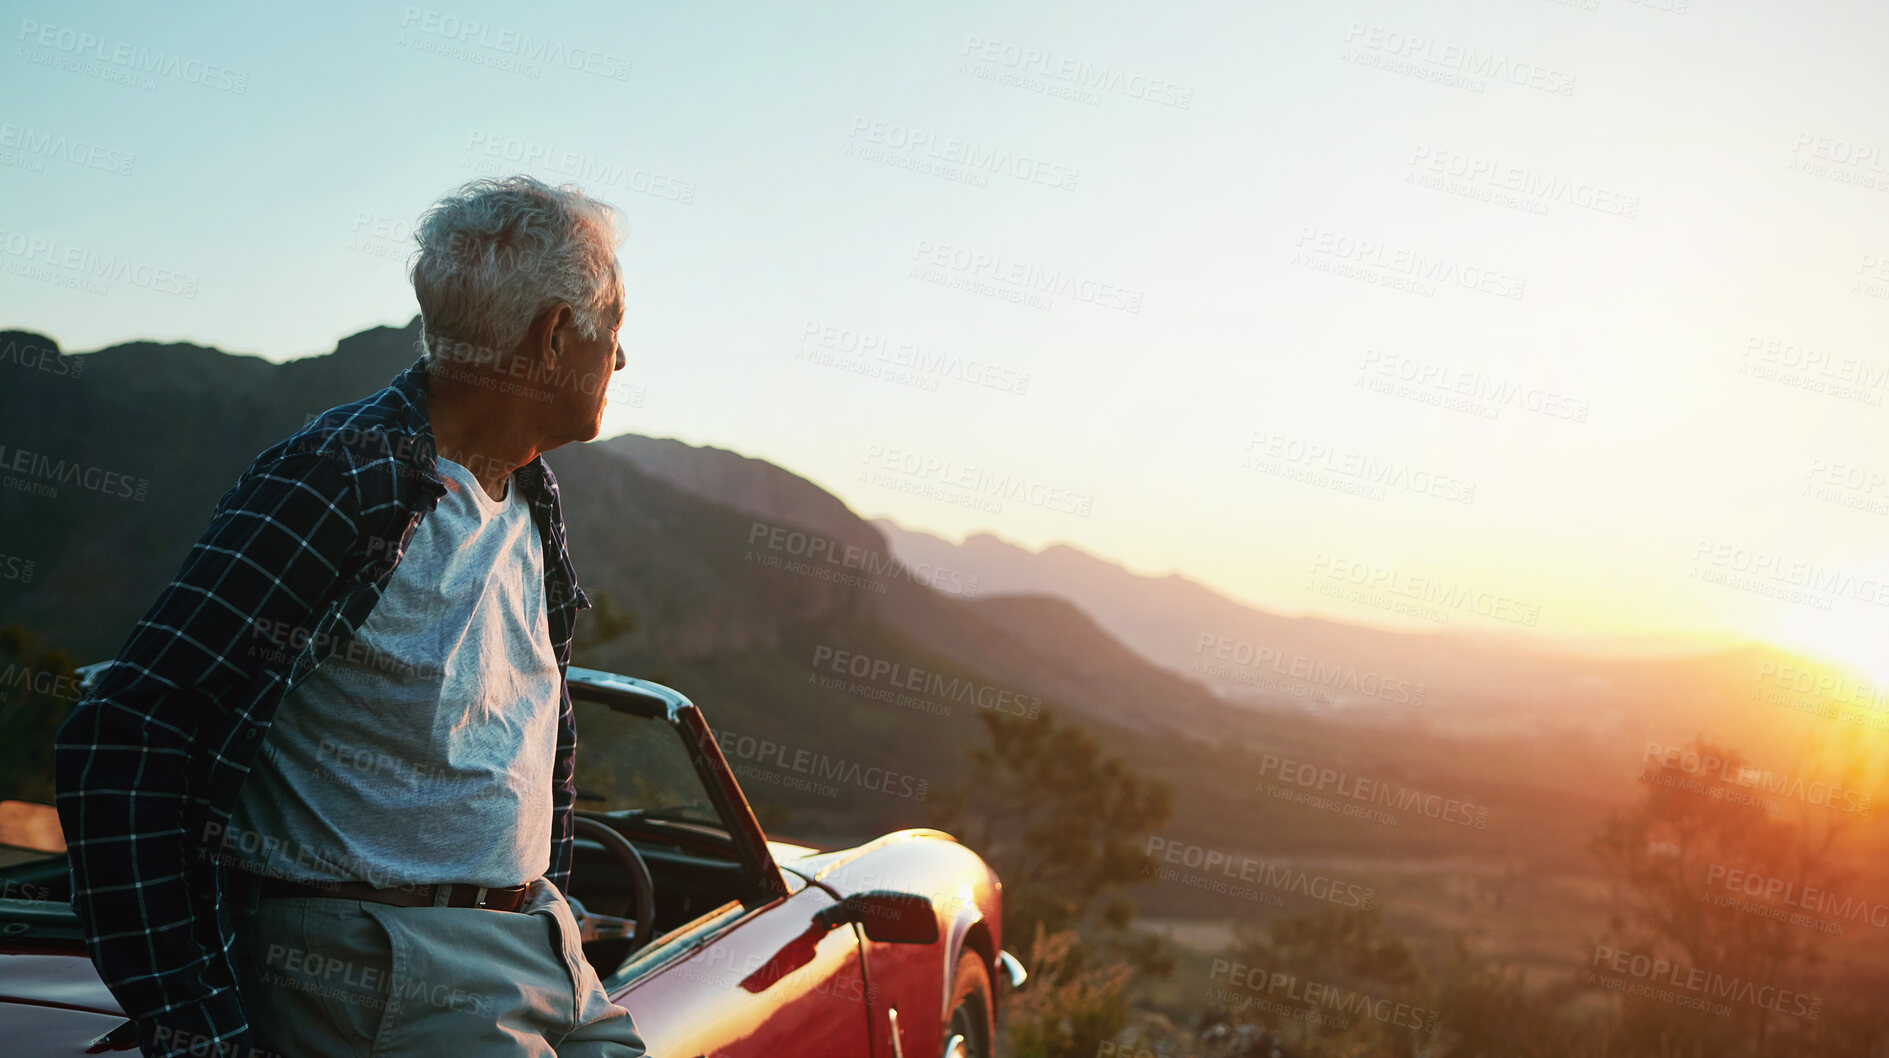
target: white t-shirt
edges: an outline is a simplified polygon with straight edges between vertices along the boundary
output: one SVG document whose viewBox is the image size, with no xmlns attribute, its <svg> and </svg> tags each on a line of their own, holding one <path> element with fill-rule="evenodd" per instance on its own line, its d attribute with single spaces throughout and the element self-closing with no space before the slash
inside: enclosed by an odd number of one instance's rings
<svg viewBox="0 0 1889 1058">
<path fill-rule="evenodd" d="M 285 694 L 233 812 L 229 845 L 252 870 L 302 880 L 361 881 L 380 887 L 448 882 L 500 887 L 528 882 L 549 868 L 552 807 L 551 784 L 560 698 L 558 665 L 550 640 L 543 585 L 543 545 L 522 492 L 508 478 L 505 500 L 493 501 L 467 469 L 442 457 L 437 464 L 449 490 L 419 525 L 380 599 L 357 633 Z"/>
</svg>

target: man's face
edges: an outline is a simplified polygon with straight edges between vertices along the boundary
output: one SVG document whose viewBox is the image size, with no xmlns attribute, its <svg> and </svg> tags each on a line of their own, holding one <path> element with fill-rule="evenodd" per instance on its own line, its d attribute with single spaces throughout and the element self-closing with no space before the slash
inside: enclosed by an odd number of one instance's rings
<svg viewBox="0 0 1889 1058">
<path fill-rule="evenodd" d="M 617 339 L 623 316 L 621 290 L 615 307 L 597 339 L 585 339 L 572 321 L 559 327 L 559 339 L 564 352 L 556 370 L 556 400 L 552 403 L 560 422 L 572 440 L 587 441 L 595 438 L 601 430 L 601 419 L 613 373 L 627 365 L 627 358 Z"/>
</svg>

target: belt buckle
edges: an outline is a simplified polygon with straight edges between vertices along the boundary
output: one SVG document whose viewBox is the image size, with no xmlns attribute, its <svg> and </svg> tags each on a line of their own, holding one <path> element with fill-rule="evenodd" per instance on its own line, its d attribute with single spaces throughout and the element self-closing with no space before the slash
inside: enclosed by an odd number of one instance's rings
<svg viewBox="0 0 1889 1058">
<path fill-rule="evenodd" d="M 438 883 L 433 888 L 432 907 L 451 907 L 452 892 L 457 888 L 475 888 L 468 885 L 457 885 L 453 883 Z M 487 909 L 487 901 L 488 887 L 478 886 L 470 903 L 466 906 L 477 909 Z"/>
</svg>

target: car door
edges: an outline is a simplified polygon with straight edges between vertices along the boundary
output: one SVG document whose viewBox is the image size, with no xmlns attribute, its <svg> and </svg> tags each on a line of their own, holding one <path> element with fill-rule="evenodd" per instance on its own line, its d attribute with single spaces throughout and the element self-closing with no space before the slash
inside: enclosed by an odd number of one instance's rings
<svg viewBox="0 0 1889 1058">
<path fill-rule="evenodd" d="M 836 902 L 828 892 L 776 866 L 764 835 L 699 709 L 672 688 L 616 674 L 574 667 L 570 670 L 574 708 L 582 710 L 575 779 L 578 799 L 602 818 L 643 834 L 646 841 L 703 842 L 696 863 L 722 858 L 721 870 L 682 876 L 672 855 L 650 850 L 660 936 L 603 979 L 613 998 L 632 1012 L 651 1054 L 667 1058 L 756 1058 L 805 1054 L 836 1058 L 872 1058 L 865 972 L 857 928 L 849 922 L 828 928 L 814 917 Z M 690 922 L 676 920 L 702 907 L 713 908 Z M 574 872 L 573 883 L 583 889 L 582 872 Z"/>
<path fill-rule="evenodd" d="M 829 930 L 813 920 L 816 913 L 835 902 L 825 891 L 789 874 L 790 895 L 739 916 L 691 950 L 638 977 L 612 998 L 631 1011 L 651 1053 L 668 1058 L 776 1058 L 788 1055 L 817 1055 L 827 1058 L 871 1058 L 867 986 L 856 927 L 850 924 Z"/>
</svg>

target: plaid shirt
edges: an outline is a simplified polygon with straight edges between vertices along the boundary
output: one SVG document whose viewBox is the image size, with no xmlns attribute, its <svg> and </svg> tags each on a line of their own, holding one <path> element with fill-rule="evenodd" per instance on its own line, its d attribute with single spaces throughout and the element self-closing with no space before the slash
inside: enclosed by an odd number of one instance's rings
<svg viewBox="0 0 1889 1058">
<path fill-rule="evenodd" d="M 428 412 L 424 356 L 375 395 L 329 410 L 258 455 L 217 505 L 205 533 L 57 735 L 55 754 L 57 806 L 68 845 L 74 904 L 99 975 L 136 1024 L 145 1055 L 250 1055 L 254 1045 L 235 985 L 230 920 L 223 905 L 218 866 L 235 861 L 225 843 L 230 812 L 284 693 L 351 637 L 375 606 L 420 521 L 444 493 Z M 561 674 L 550 881 L 565 890 L 571 861 L 575 730 L 566 679 L 575 615 L 592 604 L 574 581 L 555 478 L 541 456 L 514 472 L 542 538 L 549 631 Z"/>
</svg>

